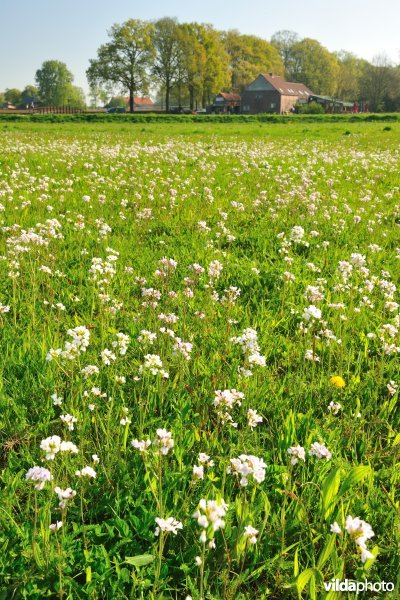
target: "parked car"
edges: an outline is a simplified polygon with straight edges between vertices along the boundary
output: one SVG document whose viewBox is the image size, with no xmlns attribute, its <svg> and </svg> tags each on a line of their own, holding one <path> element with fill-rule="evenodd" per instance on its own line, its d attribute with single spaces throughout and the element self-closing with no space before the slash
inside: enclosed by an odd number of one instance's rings
<svg viewBox="0 0 400 600">
<path fill-rule="evenodd" d="M 194 114 L 192 110 L 191 109 L 186 107 L 179 106 L 177 107 L 171 107 L 169 111 L 172 114 Z"/>
<path fill-rule="evenodd" d="M 113 114 L 118 113 L 126 113 L 126 109 L 123 107 L 111 107 L 107 109 L 107 113 Z"/>
</svg>

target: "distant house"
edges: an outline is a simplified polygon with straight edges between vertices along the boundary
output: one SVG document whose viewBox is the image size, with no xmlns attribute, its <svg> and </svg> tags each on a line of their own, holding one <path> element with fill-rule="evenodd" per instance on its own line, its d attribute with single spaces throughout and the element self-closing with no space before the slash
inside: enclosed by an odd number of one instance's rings
<svg viewBox="0 0 400 600">
<path fill-rule="evenodd" d="M 155 105 L 151 98 L 147 97 L 140 97 L 134 96 L 134 111 L 151 111 L 155 109 Z M 125 105 L 126 110 L 129 111 L 130 105 L 129 101 L 129 97 L 124 97 Z"/>
<path fill-rule="evenodd" d="M 303 83 L 297 83 L 287 82 L 280 76 L 270 73 L 268 74 L 260 74 L 244 91 L 242 95 L 241 108 L 241 112 L 245 114 L 274 113 L 281 114 L 291 112 L 294 106 L 298 102 L 302 102 L 307 103 L 312 93 Z"/>
<path fill-rule="evenodd" d="M 147 97 L 135 96 L 134 95 L 133 102 L 133 110 L 153 110 L 154 108 L 154 103 L 152 99 Z M 125 98 L 126 102 L 126 107 L 129 111 L 129 98 Z"/>
<path fill-rule="evenodd" d="M 212 112 L 218 114 L 225 113 L 229 113 L 231 114 L 240 112 L 241 98 L 239 94 L 231 93 L 226 93 L 220 92 L 215 98 L 214 103 L 207 108 L 207 112 Z"/>
<path fill-rule="evenodd" d="M 327 96 L 311 95 L 308 102 L 315 102 L 323 106 L 326 113 L 339 113 L 348 112 L 346 113 L 354 112 L 354 102 L 346 102 Z"/>
<path fill-rule="evenodd" d="M 134 110 L 137 111 L 144 111 L 146 110 L 150 111 L 154 109 L 154 102 L 148 97 L 136 97 L 135 95 L 134 100 Z M 129 109 L 129 97 L 127 103 Z"/>
</svg>

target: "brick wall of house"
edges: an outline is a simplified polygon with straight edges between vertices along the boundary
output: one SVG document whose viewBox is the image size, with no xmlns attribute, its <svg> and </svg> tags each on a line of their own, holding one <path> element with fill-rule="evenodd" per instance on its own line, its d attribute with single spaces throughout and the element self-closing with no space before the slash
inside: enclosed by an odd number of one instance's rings
<svg viewBox="0 0 400 600">
<path fill-rule="evenodd" d="M 243 114 L 275 113 L 280 113 L 280 94 L 274 90 L 245 90 L 242 95 L 241 110 Z"/>
</svg>

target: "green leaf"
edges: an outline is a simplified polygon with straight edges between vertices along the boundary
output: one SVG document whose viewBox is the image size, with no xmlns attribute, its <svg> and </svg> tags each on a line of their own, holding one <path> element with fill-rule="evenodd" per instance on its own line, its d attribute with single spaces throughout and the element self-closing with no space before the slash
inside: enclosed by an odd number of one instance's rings
<svg viewBox="0 0 400 600">
<path fill-rule="evenodd" d="M 335 546 L 335 542 L 336 534 L 332 534 L 334 535 L 331 535 L 321 553 L 318 560 L 317 566 L 322 569 L 325 563 L 326 563 L 333 551 Z"/>
<path fill-rule="evenodd" d="M 296 585 L 299 592 L 300 593 L 301 593 L 310 580 L 314 575 L 314 570 L 311 568 L 304 570 L 298 577 L 296 581 Z"/>
<path fill-rule="evenodd" d="M 339 497 L 343 495 L 358 483 L 362 481 L 366 477 L 372 473 L 370 466 L 365 466 L 361 465 L 353 468 L 346 477 L 343 482 L 340 488 L 339 493 Z"/>
<path fill-rule="evenodd" d="M 297 577 L 299 573 L 299 569 L 298 554 L 298 548 L 297 548 L 294 555 L 294 560 L 293 571 L 294 577 Z"/>
<path fill-rule="evenodd" d="M 336 503 L 337 495 L 340 483 L 340 469 L 338 468 L 330 471 L 322 487 L 322 509 L 325 519 L 329 518 L 333 511 Z"/>
<path fill-rule="evenodd" d="M 126 557 L 124 562 L 128 564 L 132 565 L 136 567 L 142 567 L 147 565 L 153 562 L 154 560 L 154 556 L 149 554 L 142 554 L 144 555 L 139 555 L 132 557 Z"/>
</svg>

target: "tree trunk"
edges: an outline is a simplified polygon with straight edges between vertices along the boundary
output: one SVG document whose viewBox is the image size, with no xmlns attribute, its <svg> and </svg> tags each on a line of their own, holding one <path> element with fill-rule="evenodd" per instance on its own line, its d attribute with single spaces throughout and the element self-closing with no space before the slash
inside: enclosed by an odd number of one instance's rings
<svg viewBox="0 0 400 600">
<path fill-rule="evenodd" d="M 189 91 L 190 105 L 190 109 L 193 110 L 194 106 L 194 89 L 192 85 L 189 85 Z"/>
<path fill-rule="evenodd" d="M 166 82 L 165 102 L 166 113 L 169 113 L 170 107 L 170 83 L 168 79 Z"/>
<path fill-rule="evenodd" d="M 130 113 L 133 113 L 134 111 L 134 91 L 131 89 L 129 93 L 129 109 Z"/>
</svg>

